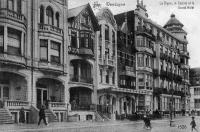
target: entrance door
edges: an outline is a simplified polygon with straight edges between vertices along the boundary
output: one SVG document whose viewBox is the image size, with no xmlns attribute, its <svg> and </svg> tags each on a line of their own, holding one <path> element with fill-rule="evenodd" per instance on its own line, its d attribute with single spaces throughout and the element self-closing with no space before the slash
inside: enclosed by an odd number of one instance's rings
<svg viewBox="0 0 200 132">
<path fill-rule="evenodd" d="M 37 108 L 41 108 L 42 105 L 46 105 L 47 103 L 47 96 L 48 98 L 47 93 L 47 89 L 43 88 L 37 88 Z"/>
<path fill-rule="evenodd" d="M 2 108 L 4 104 L 3 102 L 4 100 L 8 100 L 9 98 L 9 89 L 8 85 L 2 84 L 0 84 L 0 108 Z"/>
</svg>

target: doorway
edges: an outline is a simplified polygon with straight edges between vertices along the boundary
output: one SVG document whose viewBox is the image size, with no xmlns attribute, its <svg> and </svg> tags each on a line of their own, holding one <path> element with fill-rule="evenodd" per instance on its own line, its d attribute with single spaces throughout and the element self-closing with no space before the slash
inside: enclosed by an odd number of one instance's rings
<svg viewBox="0 0 200 132">
<path fill-rule="evenodd" d="M 4 104 L 3 101 L 9 99 L 9 89 L 8 85 L 4 84 L 0 84 L 0 108 L 3 108 Z"/>
<path fill-rule="evenodd" d="M 46 97 L 48 97 L 47 93 L 47 89 L 45 88 L 37 88 L 37 108 L 39 108 L 40 109 L 42 105 L 45 105 L 47 108 L 47 102 L 48 98 Z"/>
</svg>

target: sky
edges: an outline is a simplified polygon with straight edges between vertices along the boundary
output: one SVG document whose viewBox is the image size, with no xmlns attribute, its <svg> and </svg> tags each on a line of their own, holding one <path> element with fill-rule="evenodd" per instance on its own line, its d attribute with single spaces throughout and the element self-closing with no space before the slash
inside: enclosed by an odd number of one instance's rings
<svg viewBox="0 0 200 132">
<path fill-rule="evenodd" d="M 188 44 L 188 50 L 190 54 L 190 57 L 189 64 L 191 68 L 198 67 L 200 67 L 200 0 L 143 0 L 143 4 L 146 5 L 147 12 L 151 20 L 162 26 L 170 19 L 170 15 L 173 13 L 180 22 L 182 22 L 184 26 L 183 29 L 188 33 L 187 38 L 189 43 Z M 69 8 L 77 7 L 78 6 L 89 3 L 93 9 L 94 13 L 98 12 L 99 7 L 93 8 L 95 2 L 96 3 L 101 4 L 101 7 L 107 7 L 112 11 L 114 15 L 117 14 L 127 11 L 132 10 L 134 10 L 136 7 L 137 0 L 69 0 Z"/>
</svg>

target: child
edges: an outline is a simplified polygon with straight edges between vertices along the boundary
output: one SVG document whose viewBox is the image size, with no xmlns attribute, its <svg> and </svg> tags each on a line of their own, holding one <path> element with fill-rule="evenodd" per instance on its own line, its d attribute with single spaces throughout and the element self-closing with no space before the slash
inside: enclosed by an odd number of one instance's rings
<svg viewBox="0 0 200 132">
<path fill-rule="evenodd" d="M 196 127 L 196 123 L 194 119 L 194 117 L 192 117 L 192 120 L 190 124 L 192 128 L 192 132 L 193 132 L 193 128 L 196 132 L 198 132 L 196 128 L 194 127 Z"/>
</svg>

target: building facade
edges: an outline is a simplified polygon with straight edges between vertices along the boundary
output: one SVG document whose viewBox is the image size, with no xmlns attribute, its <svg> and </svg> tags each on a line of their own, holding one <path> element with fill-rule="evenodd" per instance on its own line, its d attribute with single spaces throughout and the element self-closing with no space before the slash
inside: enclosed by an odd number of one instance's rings
<svg viewBox="0 0 200 132">
<path fill-rule="evenodd" d="M 38 112 L 42 105 L 46 106 L 46 110 L 49 122 L 54 121 L 81 121 L 107 118 L 108 119 L 114 119 L 128 116 L 136 112 L 141 112 L 158 110 L 168 114 L 171 109 L 178 112 L 182 110 L 189 111 L 189 90 L 188 86 L 189 82 L 189 68 L 188 64 L 189 54 L 187 50 L 187 34 L 183 29 L 183 25 L 173 14 L 168 22 L 162 27 L 153 22 L 149 18 L 145 6 L 138 1 L 136 10 L 129 11 L 115 15 L 107 8 L 101 9 L 95 16 L 90 4 L 83 5 L 75 8 L 68 9 L 68 0 L 0 0 L 0 111 L 0 117 L 8 122 L 19 122 L 19 112 L 22 106 L 25 110 L 26 123 L 33 123 L 38 121 Z"/>
<path fill-rule="evenodd" d="M 99 104 L 97 108 L 99 113 L 100 112 L 106 115 L 111 119 L 115 119 L 115 112 L 118 111 L 119 105 L 118 99 L 117 95 L 113 92 L 117 87 L 117 36 L 117 26 L 113 15 L 111 11 L 107 8 L 102 8 L 96 15 L 97 18 L 99 23 L 100 29 L 98 32 L 97 36 L 98 40 L 97 55 L 97 77 L 98 81 L 97 85 L 98 89 L 97 94 L 98 103 L 96 104 Z"/>
<path fill-rule="evenodd" d="M 198 68 L 191 68 L 190 71 L 190 95 L 191 93 L 190 102 L 190 110 L 191 114 L 194 114 L 199 116 L 200 114 L 200 91 L 199 93 L 200 89 L 200 69 Z"/>
<path fill-rule="evenodd" d="M 147 10 L 141 1 L 141 4 L 138 0 L 137 7 L 135 11 L 135 27 L 136 37 L 137 59 L 137 87 L 139 91 L 144 91 L 143 99 L 143 107 L 140 107 L 139 111 L 153 111 L 158 110 L 164 113 L 169 113 L 170 111 L 174 111 L 174 113 L 178 113 L 181 111 L 189 111 L 189 66 L 188 64 L 189 54 L 187 50 L 187 46 L 188 42 L 186 37 L 187 33 L 182 29 L 183 25 L 179 20 L 177 20 L 174 14 L 172 14 L 170 20 L 162 27 L 158 25 L 148 18 Z"/>
</svg>

